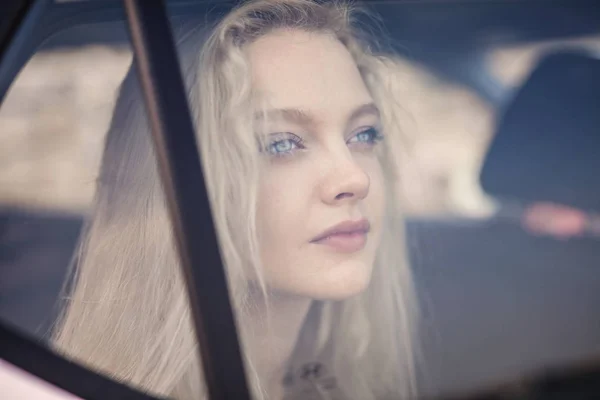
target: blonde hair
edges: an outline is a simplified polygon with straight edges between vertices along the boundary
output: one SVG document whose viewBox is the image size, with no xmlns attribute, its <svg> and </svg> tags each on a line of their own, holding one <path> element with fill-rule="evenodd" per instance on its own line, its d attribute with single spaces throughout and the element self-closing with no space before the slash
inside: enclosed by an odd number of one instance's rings
<svg viewBox="0 0 600 400">
<path fill-rule="evenodd" d="M 67 355 L 118 380 L 150 392 L 183 400 L 200 398 L 204 390 L 189 308 L 150 139 L 145 111 L 134 74 L 130 71 L 122 86 L 106 142 L 93 213 L 86 227 L 73 272 L 74 284 L 55 335 L 55 346 Z M 182 69 L 186 81 L 217 232 L 228 277 L 232 300 L 238 319 L 253 306 L 246 290 L 248 264 L 261 277 L 255 221 L 259 172 L 253 131 L 254 111 L 251 104 L 253 96 L 244 45 L 276 28 L 299 29 L 335 35 L 351 53 L 381 113 L 383 126 L 388 141 L 398 140 L 401 133 L 395 94 L 390 88 L 388 71 L 394 66 L 392 58 L 376 54 L 364 43 L 356 30 L 351 7 L 337 3 L 326 3 L 307 0 L 257 0 L 243 4 L 228 14 L 211 32 L 206 41 L 199 30 L 189 33 L 181 39 Z M 404 246 L 403 222 L 398 216 L 394 187 L 396 168 L 393 146 L 389 146 L 381 158 L 389 182 L 386 225 L 370 285 L 363 293 L 348 300 L 322 302 L 315 352 L 321 352 L 327 342 L 331 347 L 329 366 L 346 398 L 365 400 L 380 398 L 410 398 L 415 393 L 413 344 L 415 309 L 411 275 Z M 251 360 L 244 351 L 255 398 L 266 398 Z M 238 324 L 243 346 L 245 337 L 244 326 Z"/>
</svg>

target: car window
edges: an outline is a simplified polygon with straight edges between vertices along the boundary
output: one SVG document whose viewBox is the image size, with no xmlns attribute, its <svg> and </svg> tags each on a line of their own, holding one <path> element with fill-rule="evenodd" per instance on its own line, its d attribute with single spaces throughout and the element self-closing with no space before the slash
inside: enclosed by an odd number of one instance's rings
<svg viewBox="0 0 600 400">
<path fill-rule="evenodd" d="M 109 125 L 112 106 L 117 88 L 132 57 L 126 46 L 90 45 L 76 47 L 42 47 L 24 67 L 15 80 L 2 105 L 0 112 L 3 127 L 2 164 L 3 252 L 4 266 L 3 293 L 24 291 L 24 298 L 29 297 L 37 284 L 43 287 L 51 282 L 60 286 L 81 227 L 81 218 L 88 213 L 92 204 L 96 177 L 105 130 Z M 3 316 L 32 334 L 44 335 L 51 322 L 45 320 L 47 309 L 33 312 L 9 306 L 10 300 L 8 295 L 2 305 Z M 56 41 L 71 36 L 68 31 L 55 36 Z M 38 305 L 51 305 L 44 299 Z M 23 271 L 19 265 L 31 268 Z M 20 295 L 14 299 L 24 300 Z M 44 277 L 37 275 L 46 272 Z"/>
<path fill-rule="evenodd" d="M 63 30 L 45 39 L 15 78 L 0 108 L 0 119 L 2 126 L 0 201 L 1 205 L 0 316 L 2 322 L 49 348 L 56 349 L 53 343 L 54 328 L 68 299 L 69 269 L 73 262 L 86 219 L 93 208 L 95 191 L 105 135 L 109 125 L 118 88 L 132 59 L 124 23 L 105 25 L 104 32 L 122 32 L 121 42 L 95 36 L 94 26 L 81 26 Z M 2 364 L 5 385 L 1 391 L 11 398 L 39 397 L 62 398 L 64 392 L 40 383 L 18 368 Z"/>
<path fill-rule="evenodd" d="M 599 143 L 592 134 L 598 103 L 595 81 L 600 55 L 599 15 L 586 6 L 522 4 L 366 2 L 374 17 L 360 14 L 358 23 L 371 37 L 372 48 L 386 63 L 352 53 L 329 37 L 255 27 L 238 31 L 217 26 L 228 5 L 169 2 L 169 15 L 207 189 L 249 385 L 255 394 L 263 390 L 283 399 L 379 395 L 395 385 L 426 398 L 466 397 L 539 376 L 544 371 L 596 366 L 600 352 L 600 327 L 595 316 L 600 300 L 597 202 L 591 181 L 571 176 L 591 176 L 597 162 L 589 150 Z M 0 320 L 51 349 L 57 347 L 91 370 L 154 395 L 180 398 L 206 390 L 186 287 L 169 200 L 158 163 L 163 158 L 151 136 L 152 119 L 125 22 L 112 8 L 92 23 L 81 13 L 82 24 L 62 19 L 20 70 L 0 107 Z M 394 373 L 395 380 L 377 380 L 372 369 L 378 365 Z M 551 150 L 541 133 L 568 139 Z M 84 3 L 93 12 L 93 2 L 64 2 L 57 14 Z M 357 69 L 353 63 L 362 56 L 374 63 Z M 198 237 L 199 249 L 209 239 Z"/>
</svg>

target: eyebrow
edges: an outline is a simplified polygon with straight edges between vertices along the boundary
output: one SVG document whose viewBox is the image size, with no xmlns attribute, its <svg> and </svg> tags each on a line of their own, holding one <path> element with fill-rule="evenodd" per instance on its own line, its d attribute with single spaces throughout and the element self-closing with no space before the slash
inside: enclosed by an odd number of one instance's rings
<svg viewBox="0 0 600 400">
<path fill-rule="evenodd" d="M 318 124 L 318 118 L 317 118 L 309 112 L 301 109 L 289 108 L 285 108 L 281 109 L 273 109 L 267 110 L 262 113 L 257 113 L 255 117 L 262 120 L 265 115 L 267 119 L 274 118 L 281 118 L 285 120 L 299 125 L 312 127 Z M 371 102 L 357 107 L 350 114 L 348 118 L 348 124 L 355 120 L 368 115 L 372 115 L 379 118 L 380 114 L 379 110 L 375 104 Z"/>
<path fill-rule="evenodd" d="M 375 116 L 379 118 L 380 116 L 380 112 L 377 106 L 373 103 L 367 103 L 356 108 L 350 115 L 347 121 L 351 122 L 361 117 L 370 115 Z"/>
</svg>

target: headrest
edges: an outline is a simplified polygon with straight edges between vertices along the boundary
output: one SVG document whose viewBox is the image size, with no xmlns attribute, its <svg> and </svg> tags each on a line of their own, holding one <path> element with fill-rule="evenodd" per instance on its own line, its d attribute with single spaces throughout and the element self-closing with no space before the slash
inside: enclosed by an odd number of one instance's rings
<svg viewBox="0 0 600 400">
<path fill-rule="evenodd" d="M 489 194 L 500 199 L 510 199 L 525 202 L 549 201 L 592 211 L 600 211 L 600 60 L 584 53 L 554 53 L 542 59 L 515 97 L 500 119 L 497 131 L 486 158 L 480 177 L 481 186 Z"/>
</svg>

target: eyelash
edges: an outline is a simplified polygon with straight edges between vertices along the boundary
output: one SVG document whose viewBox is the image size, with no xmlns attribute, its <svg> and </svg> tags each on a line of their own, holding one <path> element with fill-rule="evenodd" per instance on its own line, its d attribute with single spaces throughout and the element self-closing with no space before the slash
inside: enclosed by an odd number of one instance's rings
<svg viewBox="0 0 600 400">
<path fill-rule="evenodd" d="M 355 142 L 358 144 L 365 144 L 370 146 L 374 146 L 377 143 L 383 140 L 383 136 L 377 128 L 373 127 L 368 128 L 363 130 L 359 132 L 350 138 L 347 143 L 351 143 L 352 140 L 359 137 L 359 135 L 363 135 L 365 134 L 369 135 L 369 136 L 366 142 Z"/>
<path fill-rule="evenodd" d="M 284 133 L 276 134 L 274 138 L 270 140 L 265 149 L 266 152 L 275 157 L 282 157 L 287 156 L 292 153 L 293 149 L 279 153 L 274 152 L 273 150 L 277 144 L 286 143 L 286 142 L 299 149 L 305 149 L 304 140 L 300 137 L 292 133 Z"/>
<path fill-rule="evenodd" d="M 285 157 L 290 155 L 296 149 L 305 149 L 304 140 L 300 137 L 292 133 L 287 132 L 285 133 L 277 134 L 275 139 L 272 139 L 267 145 L 265 149 L 266 152 L 275 157 Z M 384 138 L 380 131 L 374 127 L 370 127 L 359 132 L 350 138 L 347 142 L 347 144 L 358 145 L 365 145 L 372 147 L 382 140 Z M 289 143 L 292 149 L 278 153 L 274 150 L 276 145 L 282 143 Z M 368 136 L 367 140 L 363 142 L 357 141 L 359 142 L 352 141 L 361 135 L 365 135 L 366 133 Z"/>
</svg>

